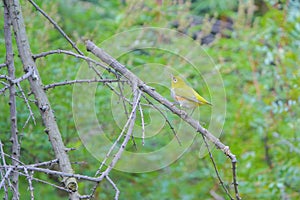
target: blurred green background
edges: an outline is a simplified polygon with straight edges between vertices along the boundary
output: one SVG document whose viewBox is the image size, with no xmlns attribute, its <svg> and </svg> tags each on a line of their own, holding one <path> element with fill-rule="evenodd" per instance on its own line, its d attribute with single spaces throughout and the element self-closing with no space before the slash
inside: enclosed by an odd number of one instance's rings
<svg viewBox="0 0 300 200">
<path fill-rule="evenodd" d="M 223 80 L 227 98 L 217 102 L 226 104 L 226 119 L 220 141 L 229 146 L 238 159 L 238 178 L 240 194 L 245 199 L 300 199 L 300 106 L 300 57 L 300 0 L 264 0 L 260 1 L 244 0 L 158 1 L 99 1 L 59 0 L 47 1 L 37 0 L 37 4 L 52 17 L 84 52 L 84 40 L 91 39 L 97 44 L 120 32 L 147 26 L 169 28 L 186 34 L 202 45 L 219 70 Z M 214 193 L 228 200 L 220 185 L 208 156 L 199 157 L 199 146 L 193 145 L 182 157 L 169 166 L 154 172 L 134 174 L 113 170 L 110 176 L 120 190 L 120 199 L 214 199 Z M 74 168 L 77 173 L 93 176 L 99 165 L 99 161 L 92 156 L 83 146 L 77 134 L 72 111 L 72 85 L 52 89 L 47 92 L 66 146 L 78 149 L 69 153 Z M 31 103 L 37 122 L 35 127 L 31 120 L 27 127 L 22 128 L 29 114 L 24 102 L 21 98 L 17 98 L 18 121 L 21 146 L 21 160 L 27 164 L 53 159 L 54 155 L 43 128 L 37 107 Z M 55 49 L 73 50 L 64 38 L 26 1 L 21 1 L 22 7 L 31 48 L 34 54 Z M 74 79 L 81 64 L 81 60 L 63 55 L 51 55 L 36 61 L 44 84 Z M 148 63 L 157 63 L 167 66 L 177 65 L 178 70 L 185 69 L 185 63 L 176 63 L 161 51 L 137 50 L 130 54 L 120 57 L 119 61 L 130 68 Z M 100 94 L 96 104 L 97 112 L 113 140 L 121 130 L 114 126 L 111 115 L 103 115 L 104 110 L 109 108 L 108 101 L 112 92 L 100 84 L 96 91 Z M 7 154 L 11 149 L 9 119 L 8 92 L 0 96 L 0 138 Z M 231 162 L 218 150 L 212 150 L 222 178 L 233 194 L 232 184 Z M 34 192 L 37 198 L 50 199 L 68 199 L 67 195 L 50 186 L 34 181 Z M 206 97 L 207 90 L 201 83 L 196 72 L 187 69 L 183 71 L 185 77 L 194 88 Z M 96 199 L 113 199 L 115 192 L 109 183 L 103 181 L 96 193 Z M 164 135 L 150 141 L 150 147 L 163 146 L 173 135 L 167 126 Z M 20 185 L 21 199 L 29 199 L 28 185 L 25 177 L 20 177 Z M 5 62 L 4 30 L 0 28 L 0 64 Z M 92 185 L 80 180 L 79 185 L 80 193 L 85 194 L 90 192 Z M 60 180 L 49 175 L 36 173 L 36 177 L 58 184 Z M 14 48 L 17 74 L 20 76 L 23 72 L 16 48 Z M 170 99 L 168 89 L 163 87 L 156 89 Z M 29 83 L 23 82 L 22 87 L 28 93 Z M 6 68 L 1 68 L 0 73 L 7 74 Z M 138 150 L 144 151 L 138 139 Z M 162 36 L 161 41 L 167 40 L 168 36 Z M 131 142 L 128 150 L 134 151 Z M 3 27 L 3 20 L 0 20 L 0 27 Z M 3 17 L 3 4 L 0 11 Z M 203 107 L 205 114 L 210 112 Z M 146 112 L 145 120 L 148 120 Z"/>
</svg>

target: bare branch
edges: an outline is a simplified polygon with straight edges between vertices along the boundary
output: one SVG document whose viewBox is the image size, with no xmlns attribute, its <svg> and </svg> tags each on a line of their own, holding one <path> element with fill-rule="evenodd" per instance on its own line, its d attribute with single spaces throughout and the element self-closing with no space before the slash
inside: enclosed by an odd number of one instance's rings
<svg viewBox="0 0 300 200">
<path fill-rule="evenodd" d="M 12 84 L 20 83 L 22 81 L 26 79 L 28 79 L 28 77 L 30 77 L 33 73 L 33 69 L 29 67 L 29 69 L 28 67 L 29 71 L 27 73 L 20 77 L 16 79 L 15 78 L 15 77 L 8 76 L 4 75 L 0 75 L 0 79 L 5 79 L 11 83 Z M 10 66 L 9 63 L 8 66 Z"/>
<path fill-rule="evenodd" d="M 0 94 L 3 94 L 8 88 L 9 90 L 9 86 L 6 86 L 0 90 Z"/>
<path fill-rule="evenodd" d="M 9 11 L 8 5 L 6 1 L 4 1 L 4 32 L 5 38 L 6 58 L 6 62 L 8 71 L 9 79 L 14 81 L 10 82 L 9 91 L 9 99 L 11 130 L 12 153 L 12 157 L 17 160 L 19 160 L 20 154 L 20 145 L 18 139 L 17 119 L 16 100 L 16 89 L 14 83 L 18 80 L 22 81 L 22 79 L 16 79 L 15 81 L 15 74 L 14 57 L 12 45 L 11 22 L 11 17 Z M 19 177 L 18 173 L 14 172 L 13 171 L 12 178 L 12 183 L 14 190 L 12 199 L 16 200 L 19 199 L 20 194 L 19 193 Z M 14 160 L 12 160 L 12 164 L 17 167 L 18 163 Z M 5 176 L 11 174 L 7 172 Z M 5 177 L 4 180 L 8 178 L 6 177 Z"/>
<path fill-rule="evenodd" d="M 56 83 L 51 84 L 44 86 L 44 90 L 49 90 L 47 89 L 58 87 L 56 86 L 61 86 L 74 84 L 79 83 L 88 83 L 97 82 L 108 83 L 119 82 L 122 80 L 112 79 L 100 79 L 102 80 L 93 79 L 95 80 L 89 79 L 85 80 L 75 80 L 67 81 Z"/>
<path fill-rule="evenodd" d="M 165 114 L 154 104 L 143 94 L 143 97 L 149 104 L 151 106 L 159 112 L 163 117 L 166 121 L 172 132 L 177 140 L 179 145 L 181 146 L 182 144 L 176 133 L 174 128 L 169 120 Z"/>
<path fill-rule="evenodd" d="M 6 0 L 9 6 L 9 12 L 11 16 L 14 31 L 19 54 L 23 65 L 24 71 L 28 71 L 32 67 L 34 76 L 30 76 L 28 79 L 33 93 L 37 102 L 36 102 L 42 116 L 43 123 L 46 127 L 45 131 L 48 135 L 53 149 L 55 154 L 59 161 L 59 165 L 61 170 L 65 173 L 73 173 L 73 170 L 67 154 L 65 151 L 65 147 L 61 137 L 61 135 L 57 125 L 53 110 L 51 108 L 50 103 L 41 85 L 42 85 L 40 77 L 35 63 L 33 59 L 26 33 L 24 22 L 21 9 L 20 4 L 18 0 L 12 0 L 10 1 Z M 72 177 L 68 178 L 65 177 L 63 181 L 66 187 L 74 192 L 69 194 L 71 199 L 79 199 L 75 196 L 78 196 L 77 191 L 76 193 L 78 187 L 76 179 Z"/>
<path fill-rule="evenodd" d="M 93 196 L 101 180 L 106 177 L 113 168 L 117 162 L 120 158 L 132 134 L 133 128 L 135 123 L 137 106 L 138 106 L 140 100 L 141 94 L 141 92 L 137 89 L 138 88 L 133 86 L 133 105 L 132 110 L 127 121 L 122 130 L 119 136 L 112 146 L 107 154 L 105 159 L 102 162 L 99 168 L 96 173 L 96 177 L 101 171 L 101 169 L 105 163 L 108 158 L 108 157 L 116 145 L 120 140 L 123 135 L 124 131 L 126 130 L 128 125 L 127 135 L 126 133 L 124 140 L 121 145 L 121 146 L 118 151 L 114 156 L 111 162 L 107 168 L 101 175 L 99 178 L 99 182 L 97 182 L 93 188 L 90 196 Z"/>
<path fill-rule="evenodd" d="M 6 173 L 2 180 L 1 179 L 0 186 L 0 190 L 4 184 L 5 180 L 7 180 L 11 173 L 13 169 L 13 167 L 11 167 L 7 169 L 6 167 Z"/>
<path fill-rule="evenodd" d="M 24 172 L 25 172 L 29 187 L 30 194 L 31 200 L 34 200 L 34 191 L 33 193 L 34 189 L 32 183 L 32 177 L 29 173 L 27 169 L 28 168 L 24 168 Z"/>
<path fill-rule="evenodd" d="M 131 85 L 136 84 L 139 89 L 149 95 L 154 99 L 163 105 L 175 114 L 181 118 L 191 126 L 198 132 L 205 136 L 209 140 L 219 149 L 227 156 L 231 159 L 232 164 L 233 176 L 233 182 L 235 190 L 236 199 L 240 199 L 238 191 L 238 184 L 236 178 L 236 164 L 237 160 L 235 155 L 231 153 L 229 147 L 225 145 L 216 137 L 206 129 L 200 125 L 198 121 L 190 117 L 185 111 L 181 110 L 176 107 L 152 88 L 147 85 L 134 74 L 124 66 L 105 52 L 100 48 L 96 46 L 93 42 L 87 40 L 86 44 L 87 50 L 91 52 L 98 57 L 105 63 L 112 67 L 113 69 L 117 71 L 129 80 L 130 80 Z"/>
<path fill-rule="evenodd" d="M 119 194 L 120 192 L 115 183 L 111 180 L 109 176 L 106 176 L 106 178 L 110 183 L 112 185 L 116 192 L 114 199 L 117 200 L 119 199 Z"/>
<path fill-rule="evenodd" d="M 5 63 L 1 63 L 0 65 L 0 69 L 7 66 L 7 64 Z"/>
<path fill-rule="evenodd" d="M 27 0 L 45 17 L 46 18 L 47 18 L 50 23 L 54 25 L 54 26 L 60 33 L 71 45 L 80 55 L 84 55 L 83 54 L 76 45 L 76 43 L 71 40 L 68 36 L 56 22 L 45 12 L 33 1 L 31 0 Z"/>
<path fill-rule="evenodd" d="M 144 117 L 142 108 L 140 102 L 139 105 L 139 109 L 141 118 L 142 130 L 142 144 L 144 147 L 145 143 L 145 128 Z"/>
<path fill-rule="evenodd" d="M 54 159 L 54 160 L 47 161 L 39 163 L 32 164 L 29 166 L 38 167 L 50 165 L 59 163 L 58 162 L 58 159 Z"/>
<path fill-rule="evenodd" d="M 57 49 L 59 50 L 52 50 L 47 52 L 43 52 L 39 54 L 34 55 L 32 56 L 34 60 L 38 59 L 39 58 L 45 57 L 49 55 L 56 54 L 63 54 L 70 55 L 83 60 L 87 61 L 88 63 L 92 63 L 98 66 L 99 66 L 107 71 L 116 75 L 116 72 L 110 68 L 101 63 L 96 61 L 91 58 L 87 57 L 83 55 L 77 54 L 71 51 L 63 50 Z"/>
<path fill-rule="evenodd" d="M 34 125 L 36 125 L 36 123 L 33 111 L 32 110 L 28 100 L 20 84 L 18 83 L 17 82 L 17 87 L 18 87 L 21 93 L 22 97 L 22 98 L 24 101 L 28 109 L 30 114 L 29 115 L 26 121 L 23 126 L 22 130 L 22 132 L 28 123 L 30 119 L 30 117 L 33 121 Z"/>
<path fill-rule="evenodd" d="M 64 177 L 68 177 L 71 178 L 71 177 L 83 180 L 87 180 L 93 182 L 97 182 L 101 181 L 103 178 L 100 181 L 100 178 L 98 177 L 96 178 L 83 175 L 80 174 L 68 173 L 52 170 L 44 168 L 35 167 L 30 165 L 19 165 L 17 166 L 8 165 L 4 166 L 0 166 L 1 169 L 6 169 L 13 168 L 13 170 L 23 170 L 24 172 L 24 168 L 31 171 L 41 172 L 46 174 L 50 174 Z"/>
<path fill-rule="evenodd" d="M 228 190 L 224 184 L 223 180 L 221 178 L 219 173 L 215 162 L 213 156 L 211 152 L 208 144 L 205 137 L 204 136 L 203 134 L 202 137 L 204 141 L 206 147 L 208 151 L 211 161 L 213 164 L 214 169 L 216 173 L 218 179 L 222 187 L 226 193 L 228 197 L 232 200 L 234 200 L 232 196 L 230 194 Z"/>
</svg>

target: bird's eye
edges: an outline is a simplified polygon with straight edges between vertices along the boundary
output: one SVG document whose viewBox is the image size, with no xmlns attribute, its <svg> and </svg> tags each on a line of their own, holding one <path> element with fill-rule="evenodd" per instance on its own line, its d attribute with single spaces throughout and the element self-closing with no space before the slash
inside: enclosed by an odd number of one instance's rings
<svg viewBox="0 0 300 200">
<path fill-rule="evenodd" d="M 174 76 L 173 78 L 173 82 L 175 82 L 176 84 L 177 80 Z"/>
</svg>

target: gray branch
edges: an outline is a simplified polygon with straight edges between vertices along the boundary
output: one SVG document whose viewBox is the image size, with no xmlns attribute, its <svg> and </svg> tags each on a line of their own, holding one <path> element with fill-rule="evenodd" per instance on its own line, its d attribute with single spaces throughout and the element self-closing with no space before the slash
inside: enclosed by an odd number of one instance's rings
<svg viewBox="0 0 300 200">
<path fill-rule="evenodd" d="M 11 135 L 12 149 L 12 157 L 14 158 L 11 163 L 15 166 L 19 165 L 18 164 L 15 160 L 19 160 L 20 156 L 20 145 L 18 139 L 17 119 L 16 100 L 16 88 L 14 83 L 10 81 L 9 90 L 9 96 L 10 118 Z M 14 80 L 15 78 L 15 72 L 14 59 L 12 43 L 11 24 L 11 17 L 8 9 L 7 2 L 4 1 L 4 33 L 5 37 L 6 57 L 6 62 L 8 71 L 8 75 L 9 79 Z M 19 187 L 18 189 L 19 181 L 19 175 L 17 172 L 13 172 L 12 175 L 12 185 L 14 189 L 12 199 L 16 200 L 19 199 Z M 8 171 L 6 175 L 9 174 Z M 5 180 L 6 178 L 2 179 Z"/>
<path fill-rule="evenodd" d="M 235 155 L 231 153 L 229 147 L 224 144 L 216 137 L 206 129 L 200 125 L 199 121 L 196 120 L 191 117 L 184 111 L 179 109 L 172 103 L 162 96 L 151 87 L 147 85 L 133 73 L 115 59 L 109 55 L 103 50 L 95 45 L 93 42 L 88 40 L 86 43 L 87 50 L 91 52 L 105 63 L 121 74 L 130 81 L 131 86 L 136 85 L 142 91 L 146 93 L 158 102 L 163 105 L 167 108 L 172 112 L 177 115 L 197 131 L 210 141 L 227 156 L 231 159 L 232 164 L 233 184 L 234 186 L 236 199 L 241 199 L 239 195 L 238 189 L 238 185 L 236 177 L 236 166 L 237 160 Z"/>
<path fill-rule="evenodd" d="M 49 101 L 42 86 L 41 79 L 35 63 L 32 57 L 30 46 L 28 41 L 20 4 L 18 0 L 6 0 L 9 6 L 9 11 L 12 21 L 14 31 L 19 54 L 23 65 L 24 71 L 27 72 L 31 69 L 29 68 L 32 67 L 34 76 L 27 77 L 28 78 L 32 92 L 34 95 L 36 100 L 36 104 L 38 107 L 44 124 L 46 128 L 45 131 L 48 135 L 50 141 L 56 157 L 59 161 L 60 170 L 65 173 L 74 173 L 68 156 L 65 151 L 65 147 L 57 124 Z M 65 177 L 63 180 L 65 187 L 74 192 L 70 194 L 70 199 L 78 199 L 77 189 L 78 187 L 76 179 L 73 177 Z"/>
</svg>

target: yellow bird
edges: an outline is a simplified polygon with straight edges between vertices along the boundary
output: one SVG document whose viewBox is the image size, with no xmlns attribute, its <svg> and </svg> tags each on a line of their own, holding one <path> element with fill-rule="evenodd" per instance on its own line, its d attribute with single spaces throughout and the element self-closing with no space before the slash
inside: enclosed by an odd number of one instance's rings
<svg viewBox="0 0 300 200">
<path fill-rule="evenodd" d="M 183 79 L 178 76 L 173 76 L 172 74 L 171 87 L 171 94 L 175 101 L 179 103 L 180 107 L 192 108 L 194 109 L 198 106 L 205 105 L 205 104 L 209 105 L 213 105 L 201 96 L 192 88 L 185 83 Z"/>
</svg>

